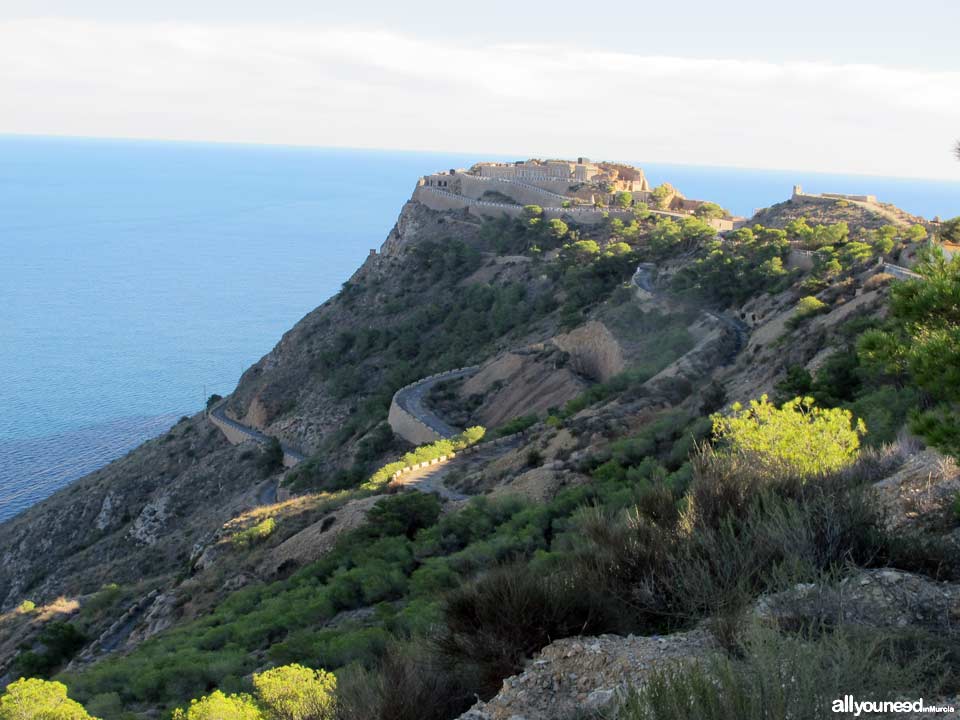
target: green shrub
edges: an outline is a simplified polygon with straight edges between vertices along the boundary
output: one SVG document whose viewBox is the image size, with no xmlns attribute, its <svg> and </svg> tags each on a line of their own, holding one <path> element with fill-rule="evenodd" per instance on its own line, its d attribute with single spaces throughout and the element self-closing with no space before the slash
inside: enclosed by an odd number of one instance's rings
<svg viewBox="0 0 960 720">
<path fill-rule="evenodd" d="M 529 414 L 514 418 L 506 423 L 497 428 L 496 433 L 497 437 L 503 437 L 527 430 L 529 428 L 537 422 L 538 418 L 537 414 Z"/>
<path fill-rule="evenodd" d="M 616 717 L 626 720 L 730 720 L 786 720 L 796 718 L 826 718 L 835 715 L 834 703 L 848 695 L 860 700 L 891 700 L 903 698 L 935 697 L 939 688 L 936 655 L 922 650 L 905 653 L 894 635 L 879 633 L 868 635 L 843 628 L 808 639 L 781 635 L 770 629 L 753 628 L 735 658 L 719 655 L 689 664 L 670 667 L 653 672 L 643 687 L 630 696 Z"/>
<path fill-rule="evenodd" d="M 526 659 L 554 639 L 577 634 L 594 634 L 612 629 L 609 620 L 596 612 L 592 589 L 575 585 L 571 578 L 559 576 L 541 577 L 532 573 L 523 564 L 493 569 L 472 583 L 457 588 L 447 597 L 444 609 L 444 623 L 437 641 L 442 652 L 454 662 L 477 667 L 479 686 L 484 694 L 495 692 L 503 678 L 518 672 Z"/>
<path fill-rule="evenodd" d="M 231 541 L 236 548 L 245 548 L 263 541 L 272 535 L 276 528 L 276 522 L 274 518 L 268 517 L 260 522 L 244 530 L 238 532 L 231 536 Z"/>
<path fill-rule="evenodd" d="M 81 705 L 68 697 L 66 686 L 58 682 L 51 682 L 39 679 L 20 679 L 9 684 L 0 698 L 0 720 L 94 720 Z"/>
<path fill-rule="evenodd" d="M 270 437 L 263 446 L 257 461 L 258 466 L 264 475 L 269 475 L 283 467 L 283 463 L 284 453 L 280 441 L 275 437 Z"/>
<path fill-rule="evenodd" d="M 779 409 L 764 395 L 758 400 L 753 400 L 746 409 L 738 403 L 733 405 L 731 415 L 713 415 L 715 439 L 729 446 L 730 452 L 741 453 L 764 468 L 771 477 L 786 476 L 812 477 L 836 471 L 853 464 L 860 446 L 860 437 L 867 432 L 862 420 L 854 421 L 850 411 L 835 408 L 827 409 L 815 407 L 812 398 L 797 398 L 786 403 Z"/>
<path fill-rule="evenodd" d="M 192 701 L 186 710 L 177 708 L 173 713 L 172 720 L 222 720 L 228 718 L 232 720 L 263 720 L 262 714 L 255 702 L 248 694 L 225 694 L 219 689 L 209 695 Z"/>
<path fill-rule="evenodd" d="M 421 528 L 429 527 L 437 521 L 441 508 L 441 502 L 435 495 L 417 492 L 409 492 L 378 501 L 370 510 L 367 517 L 368 523 L 362 532 L 371 537 L 385 537 L 402 535 L 412 539 Z"/>
<path fill-rule="evenodd" d="M 485 436 L 485 429 L 481 426 L 474 426 L 466 429 L 461 433 L 450 439 L 440 440 L 430 444 L 420 446 L 404 455 L 401 459 L 385 465 L 378 470 L 363 484 L 362 488 L 366 490 L 375 491 L 380 489 L 388 483 L 396 472 L 406 467 L 424 462 L 428 462 L 460 451 L 480 441 Z"/>
<path fill-rule="evenodd" d="M 49 677 L 55 670 L 68 661 L 82 648 L 87 639 L 86 635 L 73 624 L 61 621 L 55 621 L 44 624 L 38 635 L 38 640 L 43 645 L 43 650 L 21 652 L 16 659 L 14 665 L 20 675 L 28 677 Z"/>
<path fill-rule="evenodd" d="M 829 311 L 829 306 L 814 296 L 805 296 L 797 303 L 794 314 L 788 321 L 788 325 L 792 328 L 796 328 L 806 320 L 812 317 Z"/>
<path fill-rule="evenodd" d="M 19 614 L 29 614 L 35 611 L 36 605 L 33 601 L 29 600 L 24 600 L 16 608 L 15 612 Z"/>
<path fill-rule="evenodd" d="M 333 675 L 322 670 L 314 670 L 298 664 L 293 664 L 254 674 L 252 679 L 259 705 L 263 708 L 268 720 L 332 720 L 334 713 L 336 679 Z"/>
<path fill-rule="evenodd" d="M 447 720 L 464 712 L 477 700 L 467 668 L 452 666 L 436 655 L 433 649 L 420 643 L 392 643 L 372 671 L 353 665 L 342 672 L 338 686 L 338 720 Z"/>
</svg>

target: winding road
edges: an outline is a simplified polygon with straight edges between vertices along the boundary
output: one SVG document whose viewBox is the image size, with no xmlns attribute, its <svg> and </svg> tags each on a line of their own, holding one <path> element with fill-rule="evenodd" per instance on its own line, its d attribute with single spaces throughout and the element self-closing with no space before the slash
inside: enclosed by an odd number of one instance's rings
<svg viewBox="0 0 960 720">
<path fill-rule="evenodd" d="M 702 313 L 731 330 L 736 338 L 736 346 L 725 360 L 724 365 L 730 364 L 733 360 L 746 346 L 749 340 L 750 330 L 748 325 L 738 318 L 726 314 L 703 309 Z M 632 278 L 632 284 L 637 288 L 652 295 L 657 294 L 652 277 L 652 272 L 656 269 L 656 265 L 652 263 L 640 263 Z"/>
<path fill-rule="evenodd" d="M 271 437 L 249 426 L 243 424 L 227 416 L 225 412 L 226 398 L 217 403 L 208 413 L 209 417 L 224 433 L 231 442 L 238 442 L 230 435 L 238 435 L 247 440 L 251 440 L 261 444 L 265 444 L 270 441 Z M 283 452 L 285 465 L 291 467 L 305 460 L 306 456 L 297 449 L 285 443 L 280 442 Z M 226 428 L 231 429 L 233 433 L 228 432 Z"/>
<path fill-rule="evenodd" d="M 438 383 L 472 375 L 479 371 L 479 366 L 472 366 L 427 377 L 403 388 L 396 393 L 395 399 L 402 409 L 409 413 L 442 438 L 449 438 L 460 433 L 461 429 L 452 426 L 429 408 L 424 405 L 424 401 L 430 390 Z"/>
</svg>

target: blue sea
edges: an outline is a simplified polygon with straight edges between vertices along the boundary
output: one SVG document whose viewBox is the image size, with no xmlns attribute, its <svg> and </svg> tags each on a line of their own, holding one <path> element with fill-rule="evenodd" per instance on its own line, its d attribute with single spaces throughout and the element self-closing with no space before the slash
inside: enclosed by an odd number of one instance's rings
<svg viewBox="0 0 960 720">
<path fill-rule="evenodd" d="M 165 430 L 182 415 L 198 411 L 209 394 L 231 392 L 243 370 L 270 350 L 286 329 L 334 293 L 388 233 L 419 175 L 442 168 L 463 167 L 491 156 L 229 145 L 0 136 L 0 522 Z M 741 215 L 789 196 L 793 183 L 802 183 L 807 191 L 871 193 L 921 215 L 960 216 L 960 183 L 710 168 L 645 164 L 651 182 L 670 181 L 691 197 L 711 198 Z"/>
</svg>

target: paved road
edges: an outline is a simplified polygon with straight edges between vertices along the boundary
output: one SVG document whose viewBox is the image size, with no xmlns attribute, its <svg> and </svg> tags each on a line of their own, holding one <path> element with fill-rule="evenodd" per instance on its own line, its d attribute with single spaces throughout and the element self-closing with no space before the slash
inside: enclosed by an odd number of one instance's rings
<svg viewBox="0 0 960 720">
<path fill-rule="evenodd" d="M 478 365 L 427 378 L 402 389 L 397 393 L 396 400 L 401 407 L 443 438 L 448 438 L 458 434 L 461 430 L 449 424 L 430 409 L 424 405 L 424 401 L 430 390 L 438 383 L 472 375 L 478 371 Z"/>
<path fill-rule="evenodd" d="M 525 441 L 521 433 L 512 437 L 479 445 L 474 452 L 459 454 L 449 461 L 411 471 L 390 483 L 394 487 L 409 487 L 425 493 L 435 493 L 445 500 L 456 501 L 468 500 L 471 496 L 447 488 L 443 480 L 453 471 L 470 472 L 518 447 Z"/>
<path fill-rule="evenodd" d="M 732 330 L 736 339 L 736 346 L 724 360 L 723 365 L 731 364 L 735 358 L 746 346 L 749 340 L 750 331 L 748 325 L 738 318 L 712 311 L 704 311 L 704 313 Z"/>
<path fill-rule="evenodd" d="M 227 416 L 225 412 L 226 400 L 223 400 L 210 410 L 210 414 L 218 420 L 245 435 L 251 439 L 261 444 L 266 443 L 272 439 L 263 433 L 251 427 L 245 425 Z M 281 446 L 285 455 L 292 459 L 295 464 L 301 462 L 306 459 L 305 455 L 295 448 L 285 443 L 281 442 Z"/>
<path fill-rule="evenodd" d="M 730 364 L 733 360 L 746 346 L 749 340 L 750 330 L 748 325 L 740 319 L 723 313 L 705 310 L 703 313 L 732 330 L 736 338 L 736 347 L 724 361 L 723 365 Z M 652 295 L 656 293 L 652 278 L 652 274 L 656 267 L 653 263 L 640 263 L 632 278 L 632 282 L 634 286 Z"/>
<path fill-rule="evenodd" d="M 632 283 L 638 288 L 652 294 L 654 293 L 654 288 L 652 280 L 652 273 L 656 266 L 652 263 L 640 263 L 635 273 L 632 278 Z"/>
<path fill-rule="evenodd" d="M 923 276 L 907 268 L 890 263 L 884 263 L 883 267 L 883 271 L 896 277 L 902 280 L 908 280 L 923 279 Z"/>
</svg>

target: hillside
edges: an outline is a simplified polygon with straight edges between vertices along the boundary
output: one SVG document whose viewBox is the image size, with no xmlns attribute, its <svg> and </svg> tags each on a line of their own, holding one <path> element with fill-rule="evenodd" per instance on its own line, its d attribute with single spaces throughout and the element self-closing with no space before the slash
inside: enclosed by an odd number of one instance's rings
<svg viewBox="0 0 960 720">
<path fill-rule="evenodd" d="M 762 621 L 776 604 L 784 634 L 808 621 L 840 622 L 822 608 L 819 616 L 785 593 L 800 582 L 827 591 L 894 571 L 918 603 L 915 647 L 943 649 L 930 638 L 959 640 L 946 617 L 957 611 L 960 532 L 950 506 L 960 485 L 955 465 L 904 431 L 910 411 L 926 403 L 926 390 L 870 366 L 858 350 L 858 337 L 885 327 L 894 279 L 882 271 L 885 260 L 913 258 L 922 244 L 920 220 L 888 207 L 883 215 L 849 204 L 790 201 L 759 212 L 749 227 L 722 232 L 695 215 L 653 211 L 637 201 L 613 213 L 563 214 L 568 208 L 526 205 L 499 216 L 476 212 L 475 203 L 438 211 L 414 199 L 406 203 L 385 242 L 332 298 L 298 322 L 242 379 L 222 407 L 233 421 L 299 449 L 307 459 L 287 470 L 269 445 L 230 443 L 204 413 L 182 419 L 172 430 L 0 526 L 0 686 L 24 674 L 59 678 L 91 713 L 106 720 L 157 717 L 211 691 L 249 692 L 251 674 L 292 662 L 337 672 L 342 718 L 455 718 L 478 702 L 470 718 L 548 717 L 613 703 L 662 663 L 731 652 L 729 662 L 749 663 L 767 646 L 794 647 Z M 778 403 L 809 395 L 856 439 L 854 450 L 830 467 L 766 466 L 732 455 L 713 433 L 711 415 L 768 394 Z M 407 388 L 402 412 L 467 433 L 433 432 L 418 450 L 398 418 L 396 393 Z M 960 676 L 954 648 L 942 683 L 922 671 L 928 697 L 950 697 Z M 563 187 L 533 190 L 497 180 L 498 192 L 550 195 Z M 640 183 L 624 169 L 601 168 L 604 182 Z M 879 644 L 907 644 L 864 619 Z M 872 639 L 842 636 L 854 655 Z M 583 677 L 573 690 L 552 667 Z"/>
</svg>

